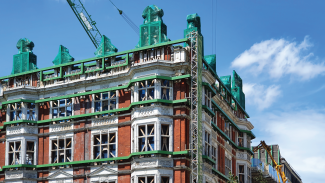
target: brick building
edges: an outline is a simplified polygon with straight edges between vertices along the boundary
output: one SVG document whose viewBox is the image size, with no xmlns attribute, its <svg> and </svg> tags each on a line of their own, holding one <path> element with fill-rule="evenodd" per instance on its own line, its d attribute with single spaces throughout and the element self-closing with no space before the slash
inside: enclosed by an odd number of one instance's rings
<svg viewBox="0 0 325 183">
<path fill-rule="evenodd" d="M 251 183 L 250 158 L 253 153 L 250 147 L 251 139 L 256 138 L 252 132 L 253 126 L 248 120 L 249 116 L 245 111 L 245 97 L 242 91 L 242 81 L 235 71 L 232 76 L 219 77 L 216 73 L 216 55 L 204 56 L 203 51 L 203 37 L 201 33 L 200 17 L 196 14 L 187 15 L 187 27 L 184 32 L 184 38 L 171 42 L 167 37 L 167 26 L 162 22 L 163 11 L 152 4 L 143 11 L 144 22 L 140 27 L 140 40 L 135 49 L 119 52 L 107 37 L 103 36 L 100 46 L 95 53 L 96 57 L 75 62 L 66 47 L 60 46 L 59 53 L 53 62 L 54 66 L 38 69 L 36 56 L 32 51 L 35 44 L 27 39 L 20 39 L 16 45 L 20 52 L 14 56 L 12 74 L 1 78 L 0 99 L 1 104 L 0 139 L 0 182 L 31 183 L 107 182 L 112 183 L 188 183 L 195 174 L 193 167 L 197 164 L 198 182 L 223 183 L 227 181 L 229 172 L 239 176 L 240 182 Z M 197 65 L 197 75 L 193 76 L 193 63 Z M 193 120 L 193 110 L 197 110 L 197 121 Z M 193 100 L 193 87 L 199 96 Z M 197 124 L 197 130 L 194 129 L 193 123 Z M 197 86 L 192 85 L 197 80 Z"/>
</svg>

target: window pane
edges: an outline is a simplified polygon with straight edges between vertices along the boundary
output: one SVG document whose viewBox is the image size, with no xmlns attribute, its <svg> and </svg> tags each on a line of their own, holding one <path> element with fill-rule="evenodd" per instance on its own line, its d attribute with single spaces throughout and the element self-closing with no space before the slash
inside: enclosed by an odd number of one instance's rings
<svg viewBox="0 0 325 183">
<path fill-rule="evenodd" d="M 116 145 L 109 145 L 109 149 L 110 153 L 109 152 L 109 157 L 116 157 Z"/>
<path fill-rule="evenodd" d="M 102 93 L 102 99 L 108 99 L 108 93 Z"/>
<path fill-rule="evenodd" d="M 10 121 L 15 121 L 15 111 L 11 111 L 13 112 L 10 112 Z"/>
<path fill-rule="evenodd" d="M 244 173 L 244 166 L 243 165 L 239 165 L 239 173 Z"/>
<path fill-rule="evenodd" d="M 71 149 L 67 150 L 66 151 L 66 161 L 64 162 L 71 162 L 72 160 L 71 153 Z"/>
<path fill-rule="evenodd" d="M 162 80 L 162 86 L 169 87 L 170 87 L 170 83 L 169 82 L 171 81 L 167 80 Z"/>
<path fill-rule="evenodd" d="M 148 125 L 148 128 L 147 135 L 154 135 L 154 125 Z"/>
<path fill-rule="evenodd" d="M 101 107 L 101 102 L 95 102 L 95 112 L 99 112 Z"/>
<path fill-rule="evenodd" d="M 141 136 L 145 136 L 145 126 L 139 126 L 139 130 L 138 135 Z"/>
<path fill-rule="evenodd" d="M 154 183 L 154 177 L 147 177 L 147 183 Z"/>
<path fill-rule="evenodd" d="M 161 180 L 162 183 L 169 183 L 169 177 L 162 177 Z"/>
<path fill-rule="evenodd" d="M 147 87 L 151 87 L 155 86 L 155 80 L 148 80 L 147 83 Z"/>
<path fill-rule="evenodd" d="M 116 100 L 110 100 L 110 110 L 116 109 Z"/>
<path fill-rule="evenodd" d="M 101 158 L 108 158 L 108 150 L 107 145 L 103 145 L 102 148 L 102 153 Z"/>
<path fill-rule="evenodd" d="M 57 151 L 52 151 L 52 155 L 51 153 L 52 159 L 52 163 L 58 163 L 57 160 Z"/>
<path fill-rule="evenodd" d="M 110 94 L 110 98 L 116 98 L 116 91 L 110 91 L 109 94 Z"/>
<path fill-rule="evenodd" d="M 59 106 L 65 106 L 65 99 L 61 99 L 60 101 L 59 99 Z"/>
<path fill-rule="evenodd" d="M 52 116 L 53 118 L 57 118 L 58 110 L 57 108 L 56 108 L 52 110 Z"/>
<path fill-rule="evenodd" d="M 115 143 L 116 142 L 115 133 L 110 133 L 110 142 L 108 143 Z"/>
<path fill-rule="evenodd" d="M 100 146 L 94 146 L 94 153 L 93 151 L 94 155 L 94 159 L 96 159 L 100 158 L 99 154 L 100 156 Z"/>
<path fill-rule="evenodd" d="M 161 128 L 162 130 L 161 134 L 164 135 L 169 135 L 169 125 L 164 125 L 160 126 L 163 128 Z"/>
<path fill-rule="evenodd" d="M 71 116 L 72 114 L 72 108 L 73 107 L 69 106 L 67 108 L 67 115 L 65 116 Z"/>
<path fill-rule="evenodd" d="M 148 146 L 148 151 L 152 151 L 155 150 L 154 147 L 154 137 L 149 137 L 148 140 L 148 144 L 149 148 Z"/>
<path fill-rule="evenodd" d="M 66 101 L 67 105 L 66 103 L 67 107 L 69 105 L 71 105 L 72 101 L 71 99 L 66 99 L 67 103 Z"/>
<path fill-rule="evenodd" d="M 161 99 L 169 100 L 169 96 L 170 98 L 169 94 L 170 95 L 169 89 L 165 88 L 162 88 L 161 91 Z"/>
<path fill-rule="evenodd" d="M 162 145 L 161 150 L 165 151 L 169 151 L 169 137 L 161 137 L 161 147 Z"/>
<path fill-rule="evenodd" d="M 107 144 L 108 142 L 108 135 L 106 134 L 104 135 L 102 135 L 102 139 L 100 140 L 102 140 L 102 144 Z"/>
<path fill-rule="evenodd" d="M 17 118 L 15 119 L 20 120 L 22 119 L 22 111 L 21 110 L 17 110 Z"/>
<path fill-rule="evenodd" d="M 139 90 L 139 101 L 143 101 L 146 100 L 145 94 L 145 90 Z"/>
<path fill-rule="evenodd" d="M 63 108 L 59 108 L 59 116 L 61 117 L 65 117 L 66 111 L 64 106 Z"/>
<path fill-rule="evenodd" d="M 154 99 L 154 91 L 155 91 L 153 87 L 152 89 L 148 89 L 148 100 L 150 100 Z"/>
<path fill-rule="evenodd" d="M 62 139 L 60 140 L 59 141 L 59 149 L 64 149 L 64 140 Z"/>
<path fill-rule="evenodd" d="M 103 105 L 102 110 L 103 111 L 109 110 L 108 107 L 108 101 L 106 100 L 107 101 L 103 101 L 102 104 Z"/>
<path fill-rule="evenodd" d="M 145 146 L 145 138 L 140 138 L 138 139 L 139 143 L 139 150 L 140 152 L 145 151 L 146 151 Z"/>
</svg>

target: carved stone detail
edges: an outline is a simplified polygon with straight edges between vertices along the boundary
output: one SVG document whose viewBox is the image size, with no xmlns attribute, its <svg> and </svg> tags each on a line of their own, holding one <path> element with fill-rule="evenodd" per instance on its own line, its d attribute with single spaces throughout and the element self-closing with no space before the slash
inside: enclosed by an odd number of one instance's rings
<svg viewBox="0 0 325 183">
<path fill-rule="evenodd" d="M 166 167 L 173 167 L 173 161 L 167 160 L 160 160 L 159 163 L 161 166 Z"/>
<path fill-rule="evenodd" d="M 14 127 L 8 127 L 6 131 L 6 135 L 13 135 L 27 133 L 32 134 L 36 134 L 38 133 L 38 129 L 37 126 L 16 126 Z"/>
<path fill-rule="evenodd" d="M 131 117 L 132 119 L 141 117 L 145 117 L 155 115 L 173 115 L 173 109 L 171 107 L 163 106 L 150 106 L 148 107 L 140 108 L 136 108 L 132 114 Z"/>
<path fill-rule="evenodd" d="M 25 171 L 6 171 L 5 174 L 5 178 L 8 179 L 19 179 L 23 178 L 36 179 L 37 177 L 37 172 L 33 171 L 29 171 L 23 170 Z"/>
<path fill-rule="evenodd" d="M 116 117 L 111 118 L 113 117 L 109 118 L 105 118 L 95 119 L 92 120 L 92 126 L 99 126 L 111 124 L 117 124 L 118 122 L 118 118 Z"/>
<path fill-rule="evenodd" d="M 72 130 L 74 127 L 73 123 L 67 123 L 69 124 L 64 124 L 50 125 L 49 130 L 51 132 L 60 132 L 70 130 Z"/>
</svg>

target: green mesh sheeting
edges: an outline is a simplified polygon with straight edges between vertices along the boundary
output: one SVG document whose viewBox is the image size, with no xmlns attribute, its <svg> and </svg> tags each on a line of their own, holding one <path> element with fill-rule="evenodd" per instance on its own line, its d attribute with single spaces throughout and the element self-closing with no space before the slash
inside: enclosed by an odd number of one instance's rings
<svg viewBox="0 0 325 183">
<path fill-rule="evenodd" d="M 225 86 L 226 87 L 230 90 L 228 91 L 231 91 L 231 75 L 227 75 L 229 76 L 221 76 L 220 78 L 223 83 Z"/>
<path fill-rule="evenodd" d="M 233 71 L 232 85 L 232 89 L 231 90 L 232 94 L 244 109 L 245 109 L 245 94 L 243 92 L 242 87 L 243 89 L 242 84 L 242 80 L 238 74 L 237 75 L 236 71 Z"/>
<path fill-rule="evenodd" d="M 11 74 L 15 74 L 24 72 L 36 69 L 38 69 L 37 66 L 37 56 L 34 54 L 32 52 L 34 45 L 34 43 L 26 38 L 23 38 L 18 41 L 16 46 L 19 51 L 19 53 L 13 56 L 13 66 Z"/>
<path fill-rule="evenodd" d="M 216 74 L 216 55 L 214 54 L 212 55 L 208 55 L 204 56 L 204 58 L 212 69 L 213 69 Z"/>
<path fill-rule="evenodd" d="M 184 30 L 184 38 L 189 38 L 189 33 L 193 31 L 197 31 L 202 38 L 202 53 L 204 56 L 204 39 L 202 34 L 201 33 L 201 27 L 200 16 L 196 13 L 194 14 L 187 15 L 187 29 Z M 187 45 L 188 47 L 187 43 L 184 43 L 185 48 Z"/>
<path fill-rule="evenodd" d="M 61 45 L 60 45 L 58 54 L 57 55 L 53 61 L 51 62 L 55 65 L 58 65 L 71 62 L 75 60 L 74 59 L 69 53 L 69 50 L 65 47 Z"/>
<path fill-rule="evenodd" d="M 118 50 L 111 42 L 111 40 L 104 35 L 103 35 L 101 39 L 101 40 L 100 44 L 95 53 L 96 57 L 104 56 L 112 54 L 117 52 Z"/>
<path fill-rule="evenodd" d="M 164 14 L 163 10 L 154 5 L 151 5 L 146 7 L 142 14 L 142 16 L 144 19 L 144 21 L 142 25 L 140 25 L 140 37 L 138 45 L 135 47 L 140 47 L 152 45 L 159 43 L 167 42 L 168 41 L 167 34 L 167 27 L 163 22 L 162 18 Z"/>
</svg>

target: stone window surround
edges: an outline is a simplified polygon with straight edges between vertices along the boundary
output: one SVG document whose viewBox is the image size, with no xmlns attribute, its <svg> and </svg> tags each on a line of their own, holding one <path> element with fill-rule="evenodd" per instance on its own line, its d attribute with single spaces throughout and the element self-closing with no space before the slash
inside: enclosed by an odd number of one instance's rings
<svg viewBox="0 0 325 183">
<path fill-rule="evenodd" d="M 94 150 L 93 152 L 94 144 L 94 136 L 97 135 L 113 133 L 117 134 L 116 135 L 115 139 L 116 143 L 116 157 L 120 157 L 117 155 L 119 155 L 118 150 L 119 143 L 118 142 L 119 135 L 118 134 L 118 127 L 107 127 L 109 128 L 101 129 L 93 129 L 91 132 L 91 137 L 92 135 L 91 142 L 91 156 L 93 160 L 94 158 Z"/>
<path fill-rule="evenodd" d="M 101 95 L 100 99 L 98 100 L 96 100 L 96 94 L 93 94 L 92 95 L 93 100 L 92 101 L 92 112 L 99 112 L 94 110 L 96 110 L 95 107 L 95 103 L 101 101 L 99 102 L 105 101 L 109 101 L 112 99 L 110 98 L 106 99 L 102 99 L 102 98 L 102 94 L 107 93 L 111 94 L 109 93 L 113 92 L 111 93 L 115 92 L 115 96 L 114 99 L 116 102 L 115 110 L 116 109 L 118 109 L 119 97 L 118 90 L 114 90 L 116 91 L 111 91 L 99 93 L 96 93 L 100 95 Z M 102 111 L 102 106 L 101 104 L 100 111 Z M 108 110 L 113 110 L 109 108 Z M 109 95 L 108 97 L 110 97 Z"/>
<path fill-rule="evenodd" d="M 161 126 L 162 124 L 169 125 L 169 134 L 173 134 L 173 122 L 171 119 L 170 122 L 166 121 L 162 121 L 160 119 L 162 118 L 149 118 L 151 119 L 140 120 L 136 120 L 132 123 L 131 132 L 131 153 L 137 152 L 141 152 L 140 151 L 138 148 L 138 136 L 139 126 L 146 125 L 154 124 L 155 131 L 154 140 L 155 141 L 154 150 L 161 150 Z M 173 135 L 170 135 L 169 140 L 169 151 L 173 151 Z"/>
<path fill-rule="evenodd" d="M 164 177 L 169 177 L 169 183 L 173 183 L 173 177 L 174 173 L 173 170 L 157 169 L 152 169 L 150 170 L 139 170 L 132 172 L 131 177 L 131 183 L 140 183 L 142 182 L 138 182 L 138 178 L 141 177 L 150 176 L 154 176 L 155 183 L 161 182 L 161 178 Z M 150 183 L 149 181 L 148 183 Z"/>
<path fill-rule="evenodd" d="M 52 164 L 51 159 L 52 161 L 52 140 L 57 140 L 70 138 L 71 140 L 71 161 L 74 161 L 74 133 L 64 133 L 66 134 L 58 135 L 50 135 L 49 140 L 49 164 Z"/>
<path fill-rule="evenodd" d="M 22 115 L 21 119 L 24 120 L 28 120 L 28 116 L 27 114 L 28 108 L 27 110 L 28 104 L 27 102 L 20 102 L 21 104 L 21 110 L 20 108 Z M 6 120 L 7 122 L 11 121 L 10 118 L 10 112 L 13 111 L 10 107 L 14 104 L 16 108 L 16 104 L 18 103 L 11 103 L 13 104 L 9 104 L 7 105 Z M 35 112 L 35 119 L 39 119 L 38 118 L 38 104 L 35 104 L 35 109 L 33 109 Z M 15 116 L 15 118 L 14 122 L 15 121 L 17 120 Z M 34 120 L 36 121 L 38 120 Z"/>
<path fill-rule="evenodd" d="M 9 161 L 9 143 L 14 142 L 20 141 L 21 143 L 20 160 L 20 164 L 27 164 L 26 161 L 26 146 L 27 142 L 34 142 L 34 160 L 33 164 L 36 165 L 37 165 L 37 157 L 38 141 L 38 137 L 32 136 L 24 137 L 26 136 L 22 136 L 18 137 L 13 137 L 7 138 L 6 143 L 6 148 L 5 152 L 6 154 L 5 165 L 11 165 L 11 163 Z"/>
</svg>

